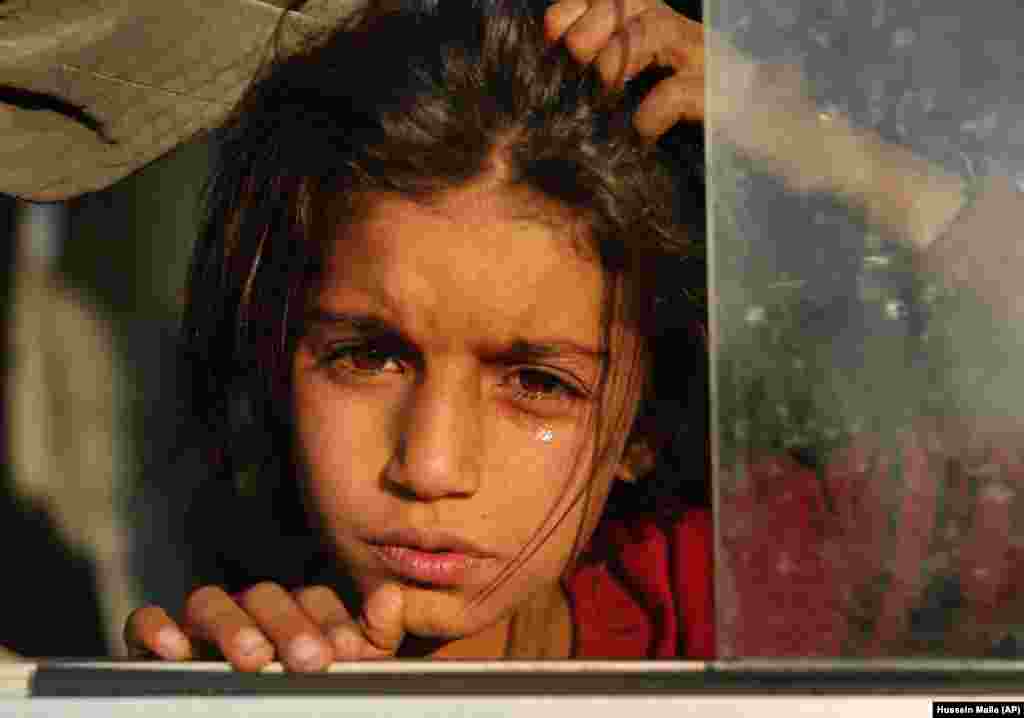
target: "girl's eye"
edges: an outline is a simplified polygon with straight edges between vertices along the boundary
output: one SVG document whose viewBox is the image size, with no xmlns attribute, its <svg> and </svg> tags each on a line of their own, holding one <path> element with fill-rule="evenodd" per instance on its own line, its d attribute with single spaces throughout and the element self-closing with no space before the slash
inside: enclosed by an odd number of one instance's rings
<svg viewBox="0 0 1024 718">
<path fill-rule="evenodd" d="M 517 397 L 531 400 L 579 398 L 582 392 L 553 373 L 536 369 L 525 368 L 517 370 L 513 377 L 513 383 L 517 393 Z"/>
<path fill-rule="evenodd" d="M 370 345 L 352 345 L 332 348 L 323 359 L 323 363 L 329 367 L 345 369 L 358 373 L 373 374 L 388 372 L 401 372 L 405 370 L 400 357 L 392 350 Z"/>
</svg>

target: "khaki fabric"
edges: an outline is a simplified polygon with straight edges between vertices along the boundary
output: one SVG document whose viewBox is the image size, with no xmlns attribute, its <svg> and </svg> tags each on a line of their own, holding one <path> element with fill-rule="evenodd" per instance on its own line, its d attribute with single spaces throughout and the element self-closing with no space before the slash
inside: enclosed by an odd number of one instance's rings
<svg viewBox="0 0 1024 718">
<path fill-rule="evenodd" d="M 0 3 L 0 192 L 35 201 L 54 201 L 105 188 L 199 132 L 217 125 L 237 100 L 268 51 L 286 0 L 10 0 Z M 343 17 L 359 0 L 310 0 L 283 25 L 283 47 Z"/>
<path fill-rule="evenodd" d="M 142 602 L 128 565 L 127 527 L 119 509 L 124 500 L 126 465 L 125 448 L 119 440 L 119 402 L 116 396 L 118 370 L 109 326 L 74 293 L 45 270 L 23 258 L 16 276 L 10 331 L 12 366 L 7 385 L 10 454 L 16 492 L 29 503 L 46 511 L 65 542 L 93 559 L 107 643 L 114 655 L 124 655 L 121 634 L 127 615 Z"/>
</svg>

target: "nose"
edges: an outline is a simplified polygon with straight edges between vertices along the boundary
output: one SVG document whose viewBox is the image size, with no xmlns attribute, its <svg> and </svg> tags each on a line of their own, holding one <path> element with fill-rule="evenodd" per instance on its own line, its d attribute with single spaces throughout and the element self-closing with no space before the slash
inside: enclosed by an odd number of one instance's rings
<svg viewBox="0 0 1024 718">
<path fill-rule="evenodd" d="M 480 485 L 479 439 L 482 419 L 479 383 L 465 372 L 448 372 L 444 375 L 426 376 L 410 387 L 403 407 L 395 450 L 385 469 L 384 480 L 391 491 L 423 501 L 432 501 L 447 497 L 467 497 L 476 493 Z"/>
</svg>

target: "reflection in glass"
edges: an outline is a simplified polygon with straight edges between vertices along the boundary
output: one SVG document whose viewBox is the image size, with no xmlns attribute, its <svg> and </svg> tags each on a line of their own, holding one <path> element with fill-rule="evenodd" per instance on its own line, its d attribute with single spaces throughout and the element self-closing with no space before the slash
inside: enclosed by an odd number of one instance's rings
<svg viewBox="0 0 1024 718">
<path fill-rule="evenodd" d="M 1022 509 L 1021 346 L 1015 236 L 1024 217 L 1016 176 L 1024 177 L 1024 119 L 1018 75 L 1024 48 L 1017 36 L 1024 10 L 1009 0 L 972 7 L 946 2 L 727 0 L 710 7 L 709 99 L 716 482 L 719 521 L 718 570 L 719 654 L 723 656 L 1016 656 L 1024 651 L 1024 604 L 1016 597 L 1024 581 Z"/>
</svg>

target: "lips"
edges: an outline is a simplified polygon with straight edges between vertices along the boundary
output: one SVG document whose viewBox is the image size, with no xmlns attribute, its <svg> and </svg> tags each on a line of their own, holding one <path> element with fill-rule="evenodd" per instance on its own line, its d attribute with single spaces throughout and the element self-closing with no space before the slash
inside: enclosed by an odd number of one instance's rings
<svg viewBox="0 0 1024 718">
<path fill-rule="evenodd" d="M 368 540 L 371 550 L 383 564 L 404 579 L 437 586 L 456 586 L 466 581 L 475 570 L 482 568 L 493 562 L 496 557 L 492 553 L 472 542 L 456 535 L 443 532 L 427 532 L 415 530 L 403 529 L 383 533 Z"/>
</svg>

